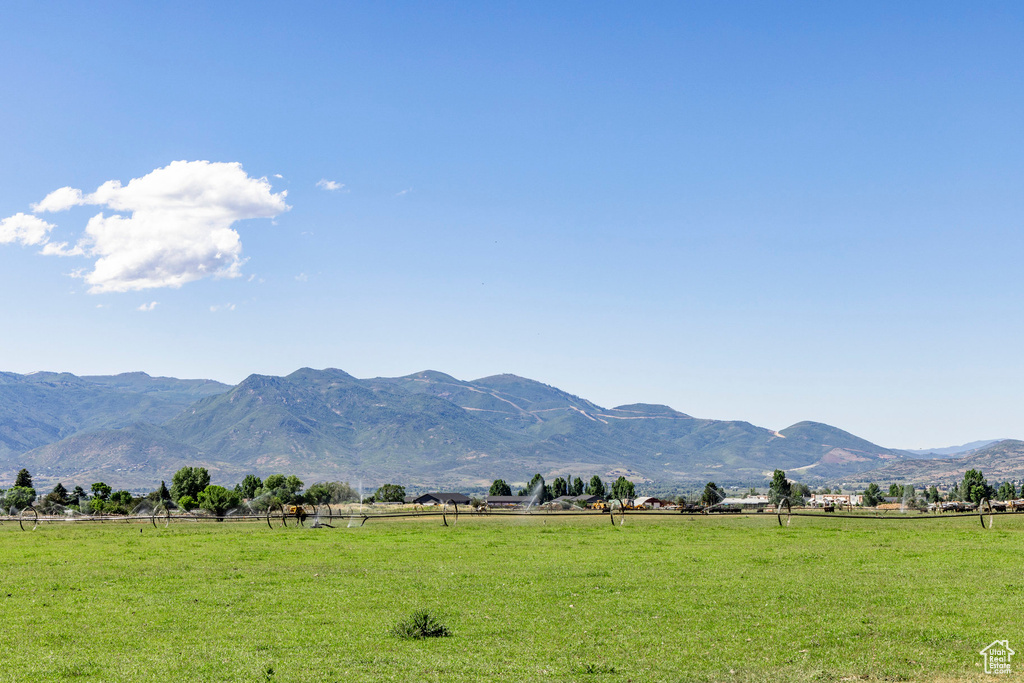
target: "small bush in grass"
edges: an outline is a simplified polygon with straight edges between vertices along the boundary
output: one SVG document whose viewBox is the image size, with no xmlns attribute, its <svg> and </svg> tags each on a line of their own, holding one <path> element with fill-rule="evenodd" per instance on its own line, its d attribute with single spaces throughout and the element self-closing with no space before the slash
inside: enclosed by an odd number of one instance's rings
<svg viewBox="0 0 1024 683">
<path fill-rule="evenodd" d="M 399 621 L 392 629 L 392 633 L 396 636 L 403 639 L 418 639 L 436 637 L 445 637 L 451 635 L 449 629 L 427 610 L 417 610 L 407 618 Z"/>
</svg>

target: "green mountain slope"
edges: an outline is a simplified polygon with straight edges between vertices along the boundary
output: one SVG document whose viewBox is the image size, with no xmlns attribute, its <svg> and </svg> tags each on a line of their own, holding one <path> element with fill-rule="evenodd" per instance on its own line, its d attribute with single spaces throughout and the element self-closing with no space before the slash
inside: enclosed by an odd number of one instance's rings
<svg viewBox="0 0 1024 683">
<path fill-rule="evenodd" d="M 102 390 L 93 419 L 55 427 L 50 415 L 38 412 L 39 422 L 14 427 L 11 450 L 23 448 L 16 458 L 8 458 L 5 470 L 25 466 L 50 473 L 119 472 L 107 475 L 115 485 L 150 486 L 157 472 L 165 479 L 180 462 L 213 463 L 223 473 L 295 473 L 306 480 L 343 479 L 375 485 L 391 480 L 450 488 L 485 485 L 498 476 L 517 483 L 540 471 L 547 477 L 598 474 L 611 478 L 622 474 L 637 481 L 678 482 L 763 482 L 777 466 L 810 483 L 869 468 L 903 456 L 826 425 L 802 422 L 778 433 L 745 422 L 699 419 L 662 405 L 634 404 L 607 409 L 544 383 L 504 374 L 467 382 L 433 370 L 397 378 L 358 379 L 338 369 L 302 369 L 284 377 L 254 375 L 227 391 L 200 398 L 170 420 L 127 420 L 130 414 L 166 415 L 172 401 L 220 387 L 133 375 L 94 381 L 68 376 L 61 379 L 68 386 Z M 30 449 L 31 437 L 57 442 Z M 161 410 L 145 402 L 159 401 Z"/>
<path fill-rule="evenodd" d="M 170 475 L 180 467 L 201 461 L 212 470 L 223 470 L 215 460 L 206 459 L 194 448 L 173 439 L 159 425 L 137 424 L 120 429 L 82 432 L 61 441 L 38 448 L 15 463 L 5 475 L 9 478 L 19 466 L 28 466 L 34 474 L 36 486 L 55 480 L 77 483 L 87 487 L 90 482 L 103 481 L 116 487 L 133 486 L 147 486 L 160 480 L 170 480 Z"/>
<path fill-rule="evenodd" d="M 172 418 L 200 397 L 225 391 L 228 386 L 206 380 L 180 380 L 169 378 L 152 378 L 142 373 L 112 376 L 80 377 L 66 373 L 39 372 L 28 375 L 0 372 L 0 462 L 15 455 L 83 431 L 124 427 L 136 422 L 159 424 Z"/>
<path fill-rule="evenodd" d="M 840 429 L 820 423 L 804 421 L 782 430 L 778 433 L 784 439 L 774 443 L 767 453 L 767 458 L 793 470 L 793 474 L 803 478 L 830 479 L 881 466 L 891 461 L 898 461 L 907 457 L 901 451 L 883 448 Z M 802 452 L 814 458 L 813 464 L 802 466 L 789 460 L 784 455 L 789 452 Z"/>
<path fill-rule="evenodd" d="M 228 463 L 249 463 L 263 471 L 304 471 L 316 476 L 382 480 L 390 476 L 436 476 L 458 470 L 464 462 L 493 455 L 500 456 L 511 439 L 449 401 L 426 394 L 390 390 L 386 384 L 360 381 L 342 371 L 302 369 L 286 377 L 251 376 L 226 394 L 200 401 L 165 426 L 169 435 L 206 453 L 217 454 Z M 488 447 L 486 454 L 480 451 L 481 444 Z"/>
</svg>

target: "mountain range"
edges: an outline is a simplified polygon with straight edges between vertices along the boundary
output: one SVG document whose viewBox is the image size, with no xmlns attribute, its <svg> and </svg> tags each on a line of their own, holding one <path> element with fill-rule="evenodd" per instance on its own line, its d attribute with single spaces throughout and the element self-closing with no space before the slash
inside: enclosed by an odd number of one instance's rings
<svg viewBox="0 0 1024 683">
<path fill-rule="evenodd" d="M 812 484 L 862 478 L 872 470 L 933 462 L 914 458 L 907 452 L 881 447 L 835 427 L 815 422 L 800 422 L 778 432 L 744 422 L 696 418 L 663 405 L 637 403 L 608 409 L 543 383 L 506 373 L 467 382 L 433 370 L 396 378 L 358 379 L 340 370 L 304 368 L 284 377 L 252 375 L 234 387 L 210 381 L 152 377 L 143 373 L 82 377 L 64 373 L 0 374 L 0 481 L 10 481 L 21 466 L 30 469 L 41 486 L 55 481 L 84 485 L 101 480 L 115 487 L 149 489 L 185 464 L 207 466 L 215 483 L 231 484 L 247 474 L 295 473 L 308 483 L 320 480 L 362 481 L 369 489 L 390 480 L 416 487 L 471 488 L 486 486 L 495 478 L 524 483 L 533 474 L 613 478 L 623 475 L 639 483 L 666 485 L 705 482 L 761 484 L 779 467 L 792 477 Z"/>
<path fill-rule="evenodd" d="M 1005 439 L 958 455 L 924 459 L 919 458 L 895 461 L 877 469 L 861 473 L 854 478 L 858 481 L 892 482 L 919 486 L 944 483 L 951 484 L 961 479 L 968 469 L 981 470 L 989 482 L 1013 481 L 1018 482 L 1024 481 L 1024 441 Z"/>
</svg>

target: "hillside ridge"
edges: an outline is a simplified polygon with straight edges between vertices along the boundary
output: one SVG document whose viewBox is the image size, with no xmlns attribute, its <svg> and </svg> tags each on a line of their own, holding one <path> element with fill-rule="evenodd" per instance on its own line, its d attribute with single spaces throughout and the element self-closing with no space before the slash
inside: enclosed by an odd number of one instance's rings
<svg viewBox="0 0 1024 683">
<path fill-rule="evenodd" d="M 876 445 L 828 424 L 801 421 L 778 432 L 743 421 L 697 418 L 664 405 L 635 403 L 606 408 L 542 382 L 507 373 L 466 381 L 432 369 L 400 377 L 359 379 L 338 368 L 316 369 L 305 367 L 283 376 L 252 374 L 233 387 L 201 380 L 177 380 L 134 373 L 86 379 L 63 372 L 27 377 L 0 372 L 0 477 L 10 478 L 21 466 L 39 473 L 40 481 L 96 477 L 118 486 L 146 486 L 168 477 L 180 463 L 208 464 L 227 478 L 287 471 L 310 481 L 333 479 L 379 483 L 391 481 L 446 488 L 487 486 L 495 478 L 524 482 L 537 471 L 548 477 L 587 474 L 630 477 L 633 481 L 701 485 L 705 482 L 762 484 L 778 467 L 809 483 L 828 482 L 913 459 L 906 453 Z"/>
</svg>

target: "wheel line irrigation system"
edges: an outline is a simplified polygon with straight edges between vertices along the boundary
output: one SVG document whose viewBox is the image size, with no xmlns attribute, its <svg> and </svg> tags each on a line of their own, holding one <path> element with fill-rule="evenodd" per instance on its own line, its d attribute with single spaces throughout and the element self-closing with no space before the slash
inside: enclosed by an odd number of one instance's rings
<svg viewBox="0 0 1024 683">
<path fill-rule="evenodd" d="M 276 524 L 286 528 L 290 520 L 303 527 L 307 519 L 311 519 L 310 528 L 335 528 L 333 522 L 346 523 L 347 527 L 362 526 L 370 520 L 425 518 L 439 518 L 444 527 L 455 527 L 460 517 L 459 505 L 447 502 L 432 511 L 421 510 L 390 513 L 368 513 L 364 510 L 354 511 L 335 511 L 328 505 L 313 505 L 295 506 L 295 512 L 288 512 L 281 504 L 272 504 L 263 512 L 219 516 L 196 514 L 172 514 L 169 508 L 161 505 L 150 511 L 117 516 L 85 515 L 66 516 L 41 514 L 34 506 L 27 506 L 19 512 L 0 517 L 0 524 L 16 521 L 22 530 L 34 531 L 44 524 L 69 523 L 151 523 L 154 528 L 168 528 L 172 523 L 264 521 L 272 530 Z M 1011 511 L 996 511 L 988 500 L 983 500 L 975 512 L 936 515 L 928 514 L 891 516 L 794 510 L 788 500 L 782 500 L 774 511 L 779 527 L 790 527 L 793 517 L 812 517 L 820 519 L 853 519 L 863 521 L 896 521 L 949 519 L 978 516 L 983 529 L 992 529 L 995 516 L 1019 514 Z M 595 511 L 512 510 L 496 512 L 483 508 L 471 513 L 474 517 L 493 516 L 497 517 L 596 516 Z M 613 526 L 624 526 L 627 508 L 620 500 L 617 505 L 609 506 L 608 515 Z M 692 515 L 718 515 L 723 512 L 714 505 L 687 512 Z M 676 515 L 680 513 L 667 511 L 637 511 L 638 516 L 648 517 Z"/>
</svg>

